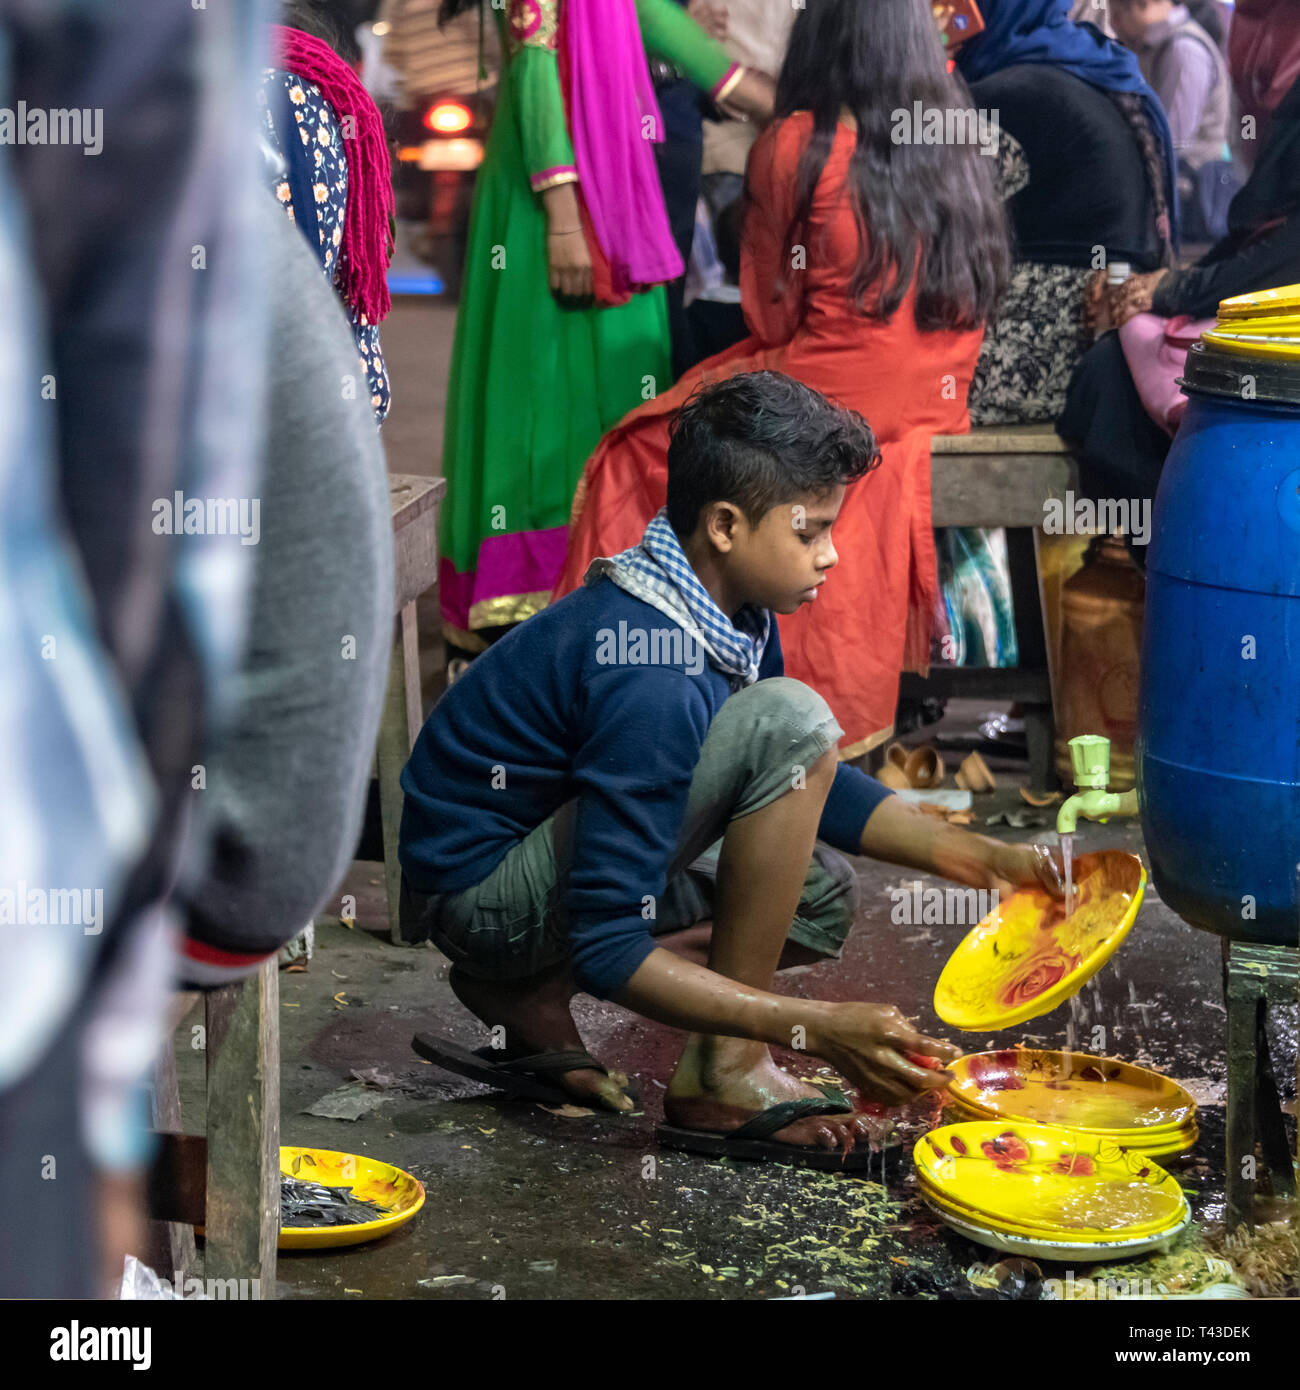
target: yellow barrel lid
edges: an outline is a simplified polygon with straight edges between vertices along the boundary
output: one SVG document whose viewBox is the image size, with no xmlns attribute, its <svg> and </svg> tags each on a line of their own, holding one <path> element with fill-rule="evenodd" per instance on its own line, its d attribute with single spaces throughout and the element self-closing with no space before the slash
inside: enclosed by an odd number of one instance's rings
<svg viewBox="0 0 1300 1390">
<path fill-rule="evenodd" d="M 1222 300 L 1219 305 L 1217 316 L 1220 323 L 1300 315 L 1300 283 L 1242 295 Z"/>
<path fill-rule="evenodd" d="M 1300 331 L 1293 330 L 1289 335 L 1270 335 L 1234 331 L 1240 326 L 1232 324 L 1233 332 L 1221 328 L 1208 331 L 1202 337 L 1206 345 L 1231 354 L 1271 360 L 1300 363 Z"/>
</svg>

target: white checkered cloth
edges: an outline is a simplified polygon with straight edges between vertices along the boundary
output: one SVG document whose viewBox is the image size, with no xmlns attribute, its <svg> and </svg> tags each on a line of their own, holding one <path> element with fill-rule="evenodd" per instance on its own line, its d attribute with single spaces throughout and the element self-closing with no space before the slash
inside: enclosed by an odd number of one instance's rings
<svg viewBox="0 0 1300 1390">
<path fill-rule="evenodd" d="M 699 642 L 709 661 L 732 680 L 735 689 L 755 683 L 771 629 L 771 612 L 747 605 L 738 612 L 734 622 L 725 615 L 697 577 L 667 518 L 666 510 L 661 510 L 647 526 L 640 544 L 614 557 L 594 559 L 583 578 L 588 586 L 606 575 L 625 591 L 657 608 Z"/>
</svg>

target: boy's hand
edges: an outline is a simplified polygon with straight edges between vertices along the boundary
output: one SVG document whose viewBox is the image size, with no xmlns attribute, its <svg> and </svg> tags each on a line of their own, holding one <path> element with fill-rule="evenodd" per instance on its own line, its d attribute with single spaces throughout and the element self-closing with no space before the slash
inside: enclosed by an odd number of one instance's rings
<svg viewBox="0 0 1300 1390">
<path fill-rule="evenodd" d="M 917 1032 L 895 1007 L 863 1003 L 825 1004 L 822 1019 L 807 1038 L 807 1049 L 828 1062 L 867 1097 L 894 1105 L 903 1104 L 928 1091 L 945 1088 L 953 1078 L 952 1072 L 908 1061 L 907 1052 L 935 1058 L 941 1065 L 961 1056 L 959 1048 Z"/>
<path fill-rule="evenodd" d="M 1048 847 L 1037 844 L 1006 844 L 990 840 L 991 849 L 988 864 L 991 881 L 987 886 L 997 889 L 1000 896 L 1007 896 L 1016 889 L 1022 887 L 1041 887 L 1057 898 L 1064 896 L 1064 886 L 1054 857 Z"/>
<path fill-rule="evenodd" d="M 868 820 L 861 837 L 860 848 L 862 855 L 921 870 L 979 889 L 996 889 L 1004 896 L 1021 886 L 1038 885 L 1059 897 L 1064 895 L 1051 854 L 1045 847 L 1007 844 L 924 814 L 893 796 L 881 802 Z"/>
</svg>

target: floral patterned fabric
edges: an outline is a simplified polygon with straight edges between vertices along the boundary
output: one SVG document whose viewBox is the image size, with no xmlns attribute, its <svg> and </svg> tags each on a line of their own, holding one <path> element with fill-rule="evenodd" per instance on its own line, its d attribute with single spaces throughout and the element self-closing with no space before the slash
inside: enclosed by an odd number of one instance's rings
<svg viewBox="0 0 1300 1390">
<path fill-rule="evenodd" d="M 1022 261 L 1014 264 L 1010 283 L 986 331 L 968 399 L 972 426 L 1054 421 L 1064 408 L 1066 394 L 1075 366 L 1091 343 L 1084 316 L 1084 289 L 1093 272 L 1085 268 Z M 1000 134 L 997 158 L 1000 190 L 1006 201 L 1028 185 L 1031 172 L 1022 146 L 1004 129 Z"/>
<path fill-rule="evenodd" d="M 266 70 L 260 96 L 265 133 L 274 151 L 284 156 L 275 119 L 286 95 L 302 145 L 312 148 L 313 178 L 312 190 L 317 217 L 316 251 L 325 273 L 332 283 L 337 282 L 338 260 L 348 193 L 348 169 L 340 121 L 317 87 L 282 69 Z M 390 386 L 380 343 L 378 325 L 367 322 L 354 308 L 346 304 L 376 423 L 382 423 L 389 410 Z M 273 192 L 291 220 L 296 220 L 288 178 L 281 174 L 273 177 Z"/>
<path fill-rule="evenodd" d="M 523 46 L 541 47 L 553 51 L 557 50 L 559 29 L 558 0 L 512 0 L 507 21 L 507 50 L 513 56 Z"/>
</svg>

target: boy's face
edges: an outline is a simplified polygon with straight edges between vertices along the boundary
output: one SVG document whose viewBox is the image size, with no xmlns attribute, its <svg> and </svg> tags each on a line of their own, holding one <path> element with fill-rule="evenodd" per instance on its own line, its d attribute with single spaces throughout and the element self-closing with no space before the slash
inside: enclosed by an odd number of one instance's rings
<svg viewBox="0 0 1300 1390">
<path fill-rule="evenodd" d="M 1172 0 L 1113 0 L 1108 9 L 1111 22 L 1117 36 L 1123 43 L 1131 45 L 1141 40 L 1149 28 L 1167 19 L 1173 7 Z"/>
<path fill-rule="evenodd" d="M 830 532 L 844 499 L 845 487 L 837 486 L 825 494 L 807 495 L 771 508 L 754 527 L 741 518 L 731 533 L 731 545 L 724 562 L 729 590 L 744 603 L 750 603 L 785 615 L 795 612 L 801 605 L 817 601 L 817 592 L 838 560 Z"/>
</svg>

